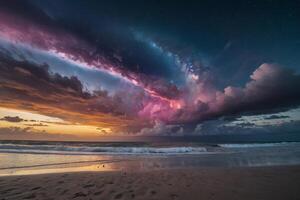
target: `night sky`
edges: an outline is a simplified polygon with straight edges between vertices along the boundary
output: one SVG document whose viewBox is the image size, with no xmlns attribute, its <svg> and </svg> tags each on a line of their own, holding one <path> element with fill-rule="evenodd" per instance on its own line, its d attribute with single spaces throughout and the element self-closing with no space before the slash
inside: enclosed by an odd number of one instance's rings
<svg viewBox="0 0 300 200">
<path fill-rule="evenodd" d="M 102 136 L 165 136 L 248 134 L 281 134 L 300 132 L 300 31 L 300 1 L 277 1 L 273 0 L 241 1 L 154 1 L 50 0 L 0 0 L 0 139 L 55 139 L 90 138 L 98 139 Z"/>
</svg>

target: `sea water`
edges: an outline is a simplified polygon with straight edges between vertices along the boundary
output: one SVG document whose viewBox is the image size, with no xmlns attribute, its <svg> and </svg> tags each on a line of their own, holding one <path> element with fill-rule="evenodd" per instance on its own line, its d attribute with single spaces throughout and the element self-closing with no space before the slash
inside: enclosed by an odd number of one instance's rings
<svg viewBox="0 0 300 200">
<path fill-rule="evenodd" d="M 182 143 L 164 143 L 118 142 L 94 142 L 90 143 L 84 142 L 52 142 L 12 141 L 2 141 L 0 144 L 0 175 L 10 175 L 33 174 L 63 172 L 84 171 L 132 170 L 150 170 L 172 168 L 218 167 L 244 167 L 267 166 L 290 165 L 300 165 L 300 143 L 296 142 L 262 143 L 218 144 Z"/>
</svg>

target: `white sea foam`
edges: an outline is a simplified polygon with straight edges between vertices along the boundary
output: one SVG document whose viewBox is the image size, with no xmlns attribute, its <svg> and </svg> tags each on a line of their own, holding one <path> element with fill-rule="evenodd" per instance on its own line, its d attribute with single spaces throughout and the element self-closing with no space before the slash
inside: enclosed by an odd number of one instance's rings
<svg viewBox="0 0 300 200">
<path fill-rule="evenodd" d="M 162 154 L 196 154 L 203 153 L 207 152 L 206 148 L 202 147 L 100 147 L 78 146 L 54 145 L 28 145 L 4 144 L 0 144 L 0 152 L 12 152 L 17 153 L 15 152 L 28 153 L 40 153 L 69 154 L 152 154 L 157 155 Z"/>
<path fill-rule="evenodd" d="M 300 143 L 298 142 L 282 142 L 278 143 L 258 143 L 242 144 L 219 144 L 219 146 L 226 148 L 248 148 L 265 147 L 274 147 L 279 146 L 296 145 L 300 145 Z"/>
</svg>

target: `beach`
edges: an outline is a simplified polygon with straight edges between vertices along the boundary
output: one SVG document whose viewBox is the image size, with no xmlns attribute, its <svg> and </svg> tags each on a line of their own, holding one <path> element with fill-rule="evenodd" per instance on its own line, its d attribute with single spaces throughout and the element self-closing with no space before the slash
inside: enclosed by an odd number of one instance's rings
<svg viewBox="0 0 300 200">
<path fill-rule="evenodd" d="M 218 167 L 185 169 L 170 169 L 160 170 L 134 171 L 89 172 L 65 173 L 13 176 L 8 176 L 0 177 L 0 200 L 35 199 L 44 200 L 59 199 L 63 200 L 70 199 L 86 199 L 90 200 L 103 199 L 142 199 L 140 200 L 155 199 L 159 200 L 166 199 L 177 199 L 188 200 L 207 199 L 224 200 L 228 199 L 259 200 L 268 200 L 299 199 L 300 195 L 299 184 L 300 186 L 300 166 L 280 166 L 276 167 L 244 167 L 222 168 Z"/>
<path fill-rule="evenodd" d="M 135 199 L 146 200 L 176 200 L 207 200 L 211 199 L 218 200 L 266 200 L 299 199 L 300 195 L 300 143 L 274 143 L 250 144 L 192 145 L 185 143 L 176 146 L 172 144 L 132 144 L 122 143 L 118 144 L 112 143 L 49 143 L 35 144 L 31 142 L 11 144 L 2 142 L 0 146 L 0 200 L 36 199 L 41 200 L 56 200 L 81 199 L 94 200 L 98 199 L 109 200 Z"/>
</svg>

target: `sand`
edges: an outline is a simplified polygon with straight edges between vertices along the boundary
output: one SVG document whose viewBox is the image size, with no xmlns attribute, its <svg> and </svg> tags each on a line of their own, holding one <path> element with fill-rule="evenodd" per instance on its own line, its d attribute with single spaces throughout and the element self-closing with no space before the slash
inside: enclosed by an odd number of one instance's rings
<svg viewBox="0 0 300 200">
<path fill-rule="evenodd" d="M 0 177 L 0 200 L 37 199 L 41 200 L 62 199 L 73 199 L 77 200 L 82 199 L 92 200 L 101 199 L 105 200 L 138 199 L 145 200 L 149 199 L 164 200 L 207 200 L 211 199 L 218 200 L 269 200 L 289 200 L 300 199 L 300 166 L 295 166 L 291 167 L 267 167 L 245 168 L 208 168 L 186 169 L 176 169 L 130 172 L 119 171 L 117 172 L 86 172 L 55 174 L 16 176 Z"/>
</svg>

